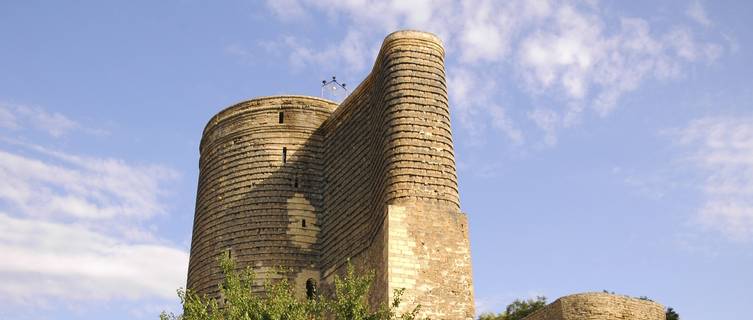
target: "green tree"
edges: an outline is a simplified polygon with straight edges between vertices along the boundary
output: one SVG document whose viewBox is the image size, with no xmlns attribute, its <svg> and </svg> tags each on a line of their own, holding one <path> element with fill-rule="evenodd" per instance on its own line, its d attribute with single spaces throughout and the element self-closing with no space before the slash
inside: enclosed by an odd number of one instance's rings
<svg viewBox="0 0 753 320">
<path fill-rule="evenodd" d="M 680 316 L 679 315 L 673 308 L 669 307 L 669 309 L 668 307 L 665 314 L 666 316 L 666 320 L 680 320 Z"/>
<path fill-rule="evenodd" d="M 546 297 L 542 296 L 539 296 L 534 299 L 521 300 L 517 299 L 507 306 L 504 312 L 498 314 L 488 313 L 480 315 L 479 320 L 520 320 L 540 309 L 547 305 Z"/>
<path fill-rule="evenodd" d="M 346 274 L 343 278 L 336 275 L 334 279 L 335 289 L 335 298 L 327 304 L 331 315 L 336 319 L 361 320 L 383 320 L 394 319 L 411 320 L 415 319 L 420 309 L 420 304 L 409 312 L 403 313 L 399 315 L 396 312 L 400 305 L 404 289 L 398 289 L 393 292 L 394 298 L 390 305 L 383 304 L 374 312 L 369 311 L 368 298 L 368 293 L 374 278 L 373 270 L 362 275 L 357 274 L 352 264 L 348 262 Z"/>
<path fill-rule="evenodd" d="M 335 294 L 331 300 L 317 294 L 311 299 L 298 299 L 293 288 L 285 277 L 276 281 L 265 281 L 265 295 L 252 294 L 252 290 L 255 277 L 251 269 L 247 268 L 241 272 L 236 272 L 234 262 L 226 252 L 220 258 L 220 265 L 224 274 L 224 280 L 219 288 L 221 300 L 200 296 L 189 290 L 178 289 L 178 295 L 183 306 L 183 314 L 177 315 L 164 312 L 160 315 L 160 320 L 319 320 L 327 318 L 355 320 L 415 320 L 420 307 L 419 305 L 412 310 L 398 315 L 396 311 L 400 305 L 403 290 L 396 290 L 391 305 L 383 304 L 373 312 L 368 304 L 368 295 L 374 276 L 374 272 L 368 272 L 364 275 L 357 274 L 352 264 L 348 261 L 345 277 L 334 276 Z"/>
</svg>

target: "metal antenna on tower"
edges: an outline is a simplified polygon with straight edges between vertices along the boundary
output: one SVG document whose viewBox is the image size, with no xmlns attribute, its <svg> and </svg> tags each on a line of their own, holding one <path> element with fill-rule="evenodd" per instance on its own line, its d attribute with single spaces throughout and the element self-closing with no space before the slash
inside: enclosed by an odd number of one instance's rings
<svg viewBox="0 0 753 320">
<path fill-rule="evenodd" d="M 321 97 L 325 99 L 325 93 L 328 93 L 330 99 L 336 101 L 344 99 L 348 94 L 348 90 L 345 83 L 341 83 L 337 81 L 336 76 L 333 75 L 331 81 L 322 80 L 321 93 Z"/>
</svg>

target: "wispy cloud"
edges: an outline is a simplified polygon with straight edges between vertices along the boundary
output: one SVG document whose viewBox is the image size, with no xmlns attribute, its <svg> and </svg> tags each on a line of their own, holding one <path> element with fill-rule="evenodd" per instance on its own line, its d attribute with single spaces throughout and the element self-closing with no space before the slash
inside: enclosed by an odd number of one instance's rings
<svg viewBox="0 0 753 320">
<path fill-rule="evenodd" d="M 558 115 L 553 111 L 549 109 L 540 108 L 528 113 L 529 118 L 540 128 L 545 131 L 545 137 L 544 141 L 546 145 L 552 145 L 556 144 L 557 140 L 556 131 L 559 124 Z"/>
<path fill-rule="evenodd" d="M 0 127 L 11 129 L 16 129 L 27 126 L 43 131 L 54 137 L 59 137 L 79 127 L 78 123 L 59 113 L 55 112 L 48 112 L 42 108 L 19 105 L 0 104 Z"/>
<path fill-rule="evenodd" d="M 344 39 L 336 43 L 329 43 L 324 48 L 314 46 L 310 41 L 293 36 L 285 36 L 278 42 L 264 42 L 259 44 L 269 52 L 276 55 L 287 56 L 289 64 L 295 71 L 314 68 L 320 68 L 328 71 L 339 70 L 343 73 L 340 78 L 353 78 L 359 72 L 369 66 L 378 49 L 379 42 L 372 39 L 366 39 L 361 31 L 353 29 L 348 31 Z"/>
<path fill-rule="evenodd" d="M 58 112 L 50 112 L 41 107 L 4 103 L 0 103 L 0 128 L 12 130 L 34 130 L 43 132 L 54 138 L 59 138 L 64 136 L 75 130 L 80 130 L 84 132 L 99 135 L 105 134 L 105 130 L 94 128 L 88 128 L 81 125 L 77 122 Z"/>
<path fill-rule="evenodd" d="M 451 68 L 448 77 L 448 86 L 452 89 L 449 96 L 454 112 L 460 121 L 460 125 L 466 129 L 466 133 L 473 137 L 473 141 L 482 142 L 484 138 L 482 134 L 488 127 L 499 130 L 512 145 L 519 145 L 523 143 L 525 138 L 521 130 L 513 121 L 507 109 L 493 99 L 496 83 L 492 76 L 486 75 L 481 76 L 487 80 L 481 81 L 476 77 L 480 74 L 464 68 Z"/>
<path fill-rule="evenodd" d="M 684 128 L 673 131 L 677 143 L 689 149 L 690 153 L 687 159 L 693 167 L 697 169 L 702 178 L 700 187 L 705 199 L 695 218 L 696 222 L 707 229 L 718 232 L 735 241 L 753 241 L 753 117 L 715 117 L 699 119 L 691 122 Z"/>
<path fill-rule="evenodd" d="M 173 298 L 175 289 L 184 285 L 188 256 L 187 252 L 154 234 L 157 230 L 152 227 L 144 227 L 154 216 L 168 213 L 167 190 L 178 177 L 177 171 L 164 166 L 149 164 L 136 164 L 122 159 L 81 155 L 3 137 L 0 141 L 0 255 L 6 258 L 0 260 L 0 299 L 8 305 L 45 305 L 47 301 L 79 302 L 84 303 L 114 299 Z M 76 122 L 61 114 L 47 112 L 40 108 L 6 107 L 0 116 L 5 127 L 22 133 L 31 127 L 46 126 L 51 136 L 60 136 L 77 127 Z"/>
<path fill-rule="evenodd" d="M 242 45 L 238 43 L 232 43 L 225 46 L 223 51 L 228 55 L 233 56 L 237 58 L 244 64 L 250 65 L 254 62 L 256 57 L 252 51 Z"/>
<path fill-rule="evenodd" d="M 708 17 L 706 12 L 704 8 L 700 2 L 696 0 L 691 3 L 685 11 L 686 15 L 696 22 L 706 27 L 711 26 L 712 22 Z"/>
<path fill-rule="evenodd" d="M 97 301 L 119 298 L 135 299 L 148 297 L 173 298 L 176 287 L 184 285 L 188 257 L 185 251 L 168 246 L 153 244 L 133 244 L 114 237 L 93 231 L 81 225 L 50 222 L 38 219 L 19 218 L 0 212 L 0 252 L 5 258 L 0 260 L 0 296 L 4 301 L 22 304 L 32 304 L 48 298 Z"/>
<path fill-rule="evenodd" d="M 19 128 L 16 117 L 12 111 L 7 106 L 0 105 L 0 128 L 13 129 Z"/>
<path fill-rule="evenodd" d="M 643 82 L 650 79 L 666 80 L 680 77 L 685 63 L 700 61 L 714 61 L 721 53 L 721 46 L 710 43 L 698 43 L 687 28 L 676 28 L 664 33 L 652 32 L 647 21 L 636 18 L 620 18 L 618 30 L 607 31 L 605 27 L 606 21 L 592 12 L 577 10 L 573 7 L 565 6 L 556 11 L 551 18 L 549 26 L 526 36 L 521 40 L 518 55 L 518 72 L 532 92 L 551 96 L 567 105 L 588 105 L 601 116 L 608 115 L 617 105 L 622 95 L 638 89 Z M 572 112 L 573 108 L 565 111 Z"/>
<path fill-rule="evenodd" d="M 648 19 L 604 15 L 597 2 L 507 1 L 480 0 L 476 1 L 404 2 L 377 2 L 364 10 L 365 4 L 359 0 L 317 1 L 291 1 L 291 8 L 304 8 L 290 11 L 292 16 L 314 12 L 323 13 L 333 20 L 346 20 L 348 27 L 343 39 L 317 45 L 286 38 L 280 46 L 288 48 L 291 65 L 298 67 L 328 64 L 334 69 L 366 71 L 381 39 L 386 33 L 405 27 L 435 32 L 444 40 L 448 53 L 448 74 L 453 107 L 461 113 L 461 128 L 470 134 L 490 129 L 505 135 L 512 144 L 519 144 L 532 134 L 518 128 L 538 127 L 547 145 L 557 141 L 554 128 L 569 128 L 581 123 L 582 113 L 590 110 L 601 116 L 607 116 L 617 107 L 622 96 L 639 89 L 648 80 L 669 80 L 681 78 L 686 68 L 692 63 L 716 61 L 724 52 L 724 47 L 716 43 L 699 40 L 691 26 L 675 25 L 661 30 L 652 26 Z M 487 102 L 500 106 L 500 92 L 518 90 L 528 95 L 530 103 L 518 104 L 518 108 L 530 108 L 530 112 L 512 113 L 501 107 L 489 108 Z M 688 14 L 701 24 L 710 23 L 700 3 L 695 2 L 688 10 Z M 531 114 L 542 115 L 536 101 L 543 99 L 563 107 L 551 108 L 546 123 Z M 468 78 L 474 87 L 472 94 L 466 94 L 471 89 L 462 87 L 460 78 Z M 270 9 L 280 15 L 287 14 L 274 2 L 269 2 Z M 501 82 L 494 80 L 512 75 L 521 81 Z M 337 53 L 348 57 L 348 62 L 333 58 Z M 462 98 L 478 95 L 482 98 L 469 100 Z"/>
<path fill-rule="evenodd" d="M 301 5 L 298 0 L 268 0 L 266 3 L 273 13 L 279 18 L 288 21 L 301 18 L 305 16 L 304 8 Z"/>
<path fill-rule="evenodd" d="M 54 151 L 35 145 L 23 145 L 27 150 L 35 153 L 34 157 L 27 156 L 0 150 L 0 201 L 17 212 L 26 216 L 43 217 L 58 219 L 70 218 L 81 219 L 103 220 L 129 217 L 143 219 L 166 211 L 160 200 L 160 196 L 164 194 L 162 187 L 164 182 L 176 178 L 178 173 L 168 168 L 151 165 L 133 165 L 118 159 L 85 157 Z"/>
</svg>

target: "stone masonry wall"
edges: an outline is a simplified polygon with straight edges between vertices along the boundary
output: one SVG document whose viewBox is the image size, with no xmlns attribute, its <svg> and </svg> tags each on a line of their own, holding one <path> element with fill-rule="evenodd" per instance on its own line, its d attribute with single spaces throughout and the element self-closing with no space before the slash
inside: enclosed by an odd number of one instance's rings
<svg viewBox="0 0 753 320">
<path fill-rule="evenodd" d="M 377 271 L 375 287 L 379 296 L 390 297 L 393 289 L 406 288 L 405 305 L 420 304 L 424 306 L 423 315 L 441 319 L 469 319 L 473 317 L 471 270 L 466 217 L 460 212 L 444 68 L 444 51 L 439 39 L 427 33 L 405 31 L 393 33 L 386 38 L 370 75 L 341 105 L 325 123 L 325 190 L 321 238 L 323 278 L 328 282 L 333 273 L 341 270 L 347 258 Z"/>
<path fill-rule="evenodd" d="M 237 104 L 214 116 L 205 129 L 200 148 L 200 172 L 187 287 L 198 292 L 216 296 L 222 276 L 216 260 L 222 251 L 230 251 L 239 269 L 251 265 L 262 281 L 272 275 L 271 270 L 279 265 L 290 269 L 285 274 L 303 293 L 306 279 L 320 280 L 325 289 L 350 259 L 361 270 L 374 270 L 377 278 L 372 290 L 373 304 L 390 301 L 394 289 L 405 288 L 405 307 L 422 304 L 422 315 L 437 319 L 472 319 L 474 313 L 467 218 L 460 210 L 444 66 L 444 50 L 438 37 L 422 32 L 402 31 L 391 34 L 385 39 L 371 73 L 340 106 L 322 99 L 292 96 L 259 98 Z M 284 120 L 280 124 L 279 113 L 284 112 Z"/>
<path fill-rule="evenodd" d="M 337 105 L 329 101 L 308 97 L 282 96 L 255 99 L 237 104 L 224 110 L 211 119 L 204 132 L 200 148 L 200 170 L 187 287 L 205 294 L 216 295 L 222 276 L 217 260 L 221 252 L 229 250 L 239 269 L 252 266 L 256 272 L 259 285 L 272 274 L 273 269 L 282 266 L 288 268 L 287 276 L 297 285 L 298 292 L 304 292 L 305 281 L 310 278 L 318 281 L 319 273 L 317 244 L 322 203 L 322 135 L 319 128 Z M 286 160 L 282 160 L 284 147 Z"/>
<path fill-rule="evenodd" d="M 533 314 L 523 319 L 526 320 L 665 320 L 665 315 L 664 307 L 657 303 L 650 301 L 623 296 L 604 293 L 583 293 L 562 297 Z"/>
</svg>

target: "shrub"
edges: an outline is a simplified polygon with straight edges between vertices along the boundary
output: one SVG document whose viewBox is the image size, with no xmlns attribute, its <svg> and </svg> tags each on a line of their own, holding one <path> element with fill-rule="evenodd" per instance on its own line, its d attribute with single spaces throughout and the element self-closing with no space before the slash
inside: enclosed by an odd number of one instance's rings
<svg viewBox="0 0 753 320">
<path fill-rule="evenodd" d="M 348 261 L 345 277 L 334 276 L 334 298 L 328 298 L 318 294 L 309 299 L 297 299 L 294 289 L 286 278 L 275 281 L 267 280 L 264 285 L 266 294 L 260 295 L 252 293 L 255 276 L 251 268 L 247 268 L 240 273 L 235 270 L 235 264 L 227 252 L 218 259 L 224 275 L 224 281 L 219 288 L 222 301 L 198 295 L 190 290 L 177 289 L 183 309 L 183 315 L 161 312 L 160 320 L 309 320 L 332 319 L 363 320 L 415 320 L 420 309 L 420 304 L 410 311 L 398 315 L 397 310 L 400 305 L 404 289 L 395 290 L 392 304 L 382 304 L 373 312 L 368 304 L 368 296 L 374 277 L 373 270 L 363 275 L 357 274 L 352 264 Z"/>
</svg>

